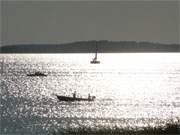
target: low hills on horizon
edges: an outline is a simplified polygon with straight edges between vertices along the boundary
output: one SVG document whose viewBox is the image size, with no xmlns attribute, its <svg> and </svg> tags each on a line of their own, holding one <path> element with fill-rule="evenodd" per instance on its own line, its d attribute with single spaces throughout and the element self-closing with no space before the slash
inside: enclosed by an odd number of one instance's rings
<svg viewBox="0 0 180 135">
<path fill-rule="evenodd" d="M 26 44 L 12 45 L 8 45 L 0 47 L 0 53 L 94 53 L 96 50 L 96 44 L 98 47 L 98 52 L 101 53 L 110 53 L 129 52 L 180 52 L 180 44 L 168 44 L 156 43 L 146 42 L 126 41 L 110 41 L 104 40 L 98 41 L 92 40 L 94 41 L 81 41 L 69 43 L 59 44 Z"/>
</svg>

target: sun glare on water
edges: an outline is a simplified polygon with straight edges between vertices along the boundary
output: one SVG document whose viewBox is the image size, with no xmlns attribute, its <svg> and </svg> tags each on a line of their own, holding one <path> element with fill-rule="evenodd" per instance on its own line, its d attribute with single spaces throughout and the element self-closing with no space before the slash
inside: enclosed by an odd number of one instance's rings
<svg viewBox="0 0 180 135">
<path fill-rule="evenodd" d="M 61 128 L 64 130 L 70 128 L 86 127 L 97 128 L 108 128 L 119 127 L 117 128 L 152 126 L 152 127 L 162 125 L 169 119 L 176 121 L 179 117 L 180 88 L 179 84 L 180 76 L 180 55 L 176 53 L 107 53 L 99 53 L 97 59 L 101 64 L 89 64 L 93 57 L 94 59 L 94 54 L 25 54 L 3 55 L 4 61 L 2 74 L 3 85 L 7 85 L 7 87 L 3 87 L 5 91 L 0 94 L 6 94 L 2 96 L 4 109 L 3 112 L 3 117 L 6 117 L 12 124 L 14 117 L 19 118 L 17 121 L 24 121 L 20 123 L 29 123 L 29 119 L 33 123 L 38 121 L 32 121 L 37 119 L 44 122 L 46 126 L 40 124 L 42 128 Z M 71 96 L 74 91 L 77 91 L 77 96 L 87 98 L 89 93 L 97 98 L 92 102 L 59 102 L 56 95 Z M 45 77 L 30 77 L 26 74 L 35 72 L 39 71 L 48 75 Z M 21 126 L 26 130 L 26 125 Z M 6 123 L 5 128 L 10 127 Z M 16 120 L 13 124 L 17 125 Z"/>
</svg>

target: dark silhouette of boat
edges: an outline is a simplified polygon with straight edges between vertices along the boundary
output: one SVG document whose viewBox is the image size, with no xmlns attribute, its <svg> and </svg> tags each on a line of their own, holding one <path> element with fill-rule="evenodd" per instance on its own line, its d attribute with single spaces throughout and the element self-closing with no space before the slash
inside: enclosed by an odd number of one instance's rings
<svg viewBox="0 0 180 135">
<path fill-rule="evenodd" d="M 62 96 L 56 95 L 60 102 L 61 101 L 72 101 L 70 102 L 77 101 L 94 101 L 96 97 L 94 96 L 90 96 L 92 97 L 88 96 L 88 98 L 82 98 L 74 97 Z"/>
<path fill-rule="evenodd" d="M 27 76 L 33 76 L 31 77 L 36 76 L 40 76 L 44 77 L 47 76 L 47 75 L 43 73 L 38 71 L 39 72 L 36 72 L 32 74 L 27 74 Z"/>
<path fill-rule="evenodd" d="M 92 61 L 89 62 L 92 64 L 100 64 L 100 61 L 97 60 L 98 47 L 96 43 L 96 49 L 95 56 Z"/>
</svg>

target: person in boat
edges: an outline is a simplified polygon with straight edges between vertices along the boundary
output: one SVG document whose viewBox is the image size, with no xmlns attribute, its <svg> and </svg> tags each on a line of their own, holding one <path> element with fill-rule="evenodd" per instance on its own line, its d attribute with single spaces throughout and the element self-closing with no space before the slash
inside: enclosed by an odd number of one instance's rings
<svg viewBox="0 0 180 135">
<path fill-rule="evenodd" d="M 88 95 L 88 99 L 90 100 L 91 99 L 90 92 Z"/>
<path fill-rule="evenodd" d="M 73 96 L 73 98 L 76 98 L 76 91 L 74 91 Z"/>
</svg>

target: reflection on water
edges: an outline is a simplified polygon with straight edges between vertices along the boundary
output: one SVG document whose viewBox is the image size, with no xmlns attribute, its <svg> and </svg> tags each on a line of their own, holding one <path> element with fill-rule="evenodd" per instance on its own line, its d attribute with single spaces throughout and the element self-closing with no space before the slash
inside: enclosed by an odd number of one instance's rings
<svg viewBox="0 0 180 135">
<path fill-rule="evenodd" d="M 89 63 L 94 54 L 22 54 L 0 55 L 1 65 L 1 80 L 0 84 L 1 88 L 1 126 L 2 133 L 32 133 L 30 132 L 46 133 L 55 129 L 65 130 L 73 128 L 85 127 L 89 127 L 95 130 L 97 129 L 106 128 L 111 129 L 115 127 L 124 128 L 135 128 L 151 126 L 157 126 L 164 125 L 168 122 L 178 122 L 180 114 L 180 62 L 178 61 L 180 58 L 180 54 L 174 53 L 142 53 L 140 54 L 128 53 L 122 54 L 100 54 L 98 59 L 101 61 L 101 64 L 95 65 Z M 70 96 L 75 90 L 79 96 L 87 97 L 89 92 L 90 93 L 98 98 L 93 102 L 59 102 L 56 97 L 56 94 Z M 49 75 L 46 77 L 28 77 L 27 74 L 36 71 L 41 71 Z"/>
</svg>

